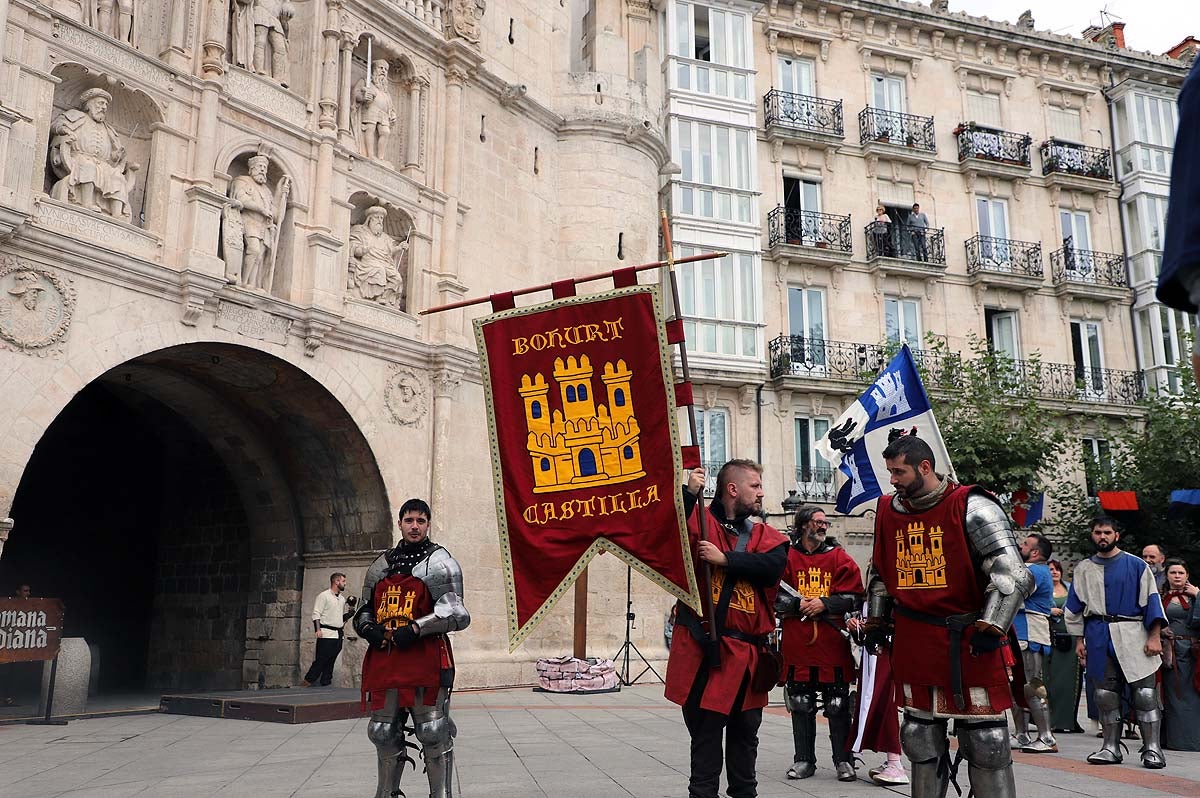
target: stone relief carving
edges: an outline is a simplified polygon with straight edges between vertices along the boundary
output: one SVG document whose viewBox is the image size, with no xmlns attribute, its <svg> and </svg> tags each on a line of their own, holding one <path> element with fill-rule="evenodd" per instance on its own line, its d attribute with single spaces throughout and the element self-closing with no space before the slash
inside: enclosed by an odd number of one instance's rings
<svg viewBox="0 0 1200 798">
<path fill-rule="evenodd" d="M 283 317 L 277 316 L 260 309 L 221 300 L 218 304 L 214 325 L 218 328 L 239 334 L 255 340 L 262 340 L 286 346 L 292 321 Z"/>
<path fill-rule="evenodd" d="M 75 291 L 68 278 L 46 268 L 22 261 L 14 256 L 4 256 L 0 261 L 0 341 L 16 349 L 33 354 L 45 354 L 64 339 L 70 327 L 75 304 Z"/>
<path fill-rule="evenodd" d="M 393 422 L 403 426 L 411 426 L 417 424 L 428 412 L 429 390 L 425 382 L 417 372 L 405 367 L 394 366 L 391 373 L 387 378 L 384 395 L 384 401 Z"/>
<path fill-rule="evenodd" d="M 405 283 L 404 274 L 409 243 L 388 234 L 384 228 L 387 211 L 384 207 L 376 205 L 366 209 L 364 222 L 350 227 L 350 260 L 348 278 L 348 288 L 359 298 L 403 310 L 405 305 L 404 291 Z"/>
<path fill-rule="evenodd" d="M 137 0 L 84 0 L 82 7 L 84 22 L 95 29 L 120 41 L 133 44 L 133 29 L 137 8 Z"/>
<path fill-rule="evenodd" d="M 67 110 L 56 117 L 52 123 L 49 159 L 52 172 L 57 179 L 51 189 L 51 196 L 55 199 L 79 205 L 89 210 L 109 215 L 129 223 L 132 217 L 130 198 L 137 164 L 128 163 L 125 147 L 115 128 L 105 121 L 113 96 L 103 89 L 95 88 L 83 92 L 78 100 L 78 108 Z"/>
<path fill-rule="evenodd" d="M 284 218 L 291 187 L 291 180 L 286 175 L 280 178 L 273 190 L 268 184 L 269 158 L 260 154 L 250 158 L 248 162 L 249 174 L 236 177 L 232 182 L 229 195 L 230 200 L 223 212 L 222 240 L 227 281 L 255 290 L 271 292 Z"/>
<path fill-rule="evenodd" d="M 461 38 L 476 45 L 480 38 L 480 22 L 486 10 L 486 0 L 450 0 L 447 11 L 448 21 L 446 33 L 449 38 Z"/>
<path fill-rule="evenodd" d="M 382 160 L 386 142 L 398 117 L 390 92 L 389 81 L 390 63 L 381 59 L 373 62 L 370 82 L 364 78 L 358 81 L 353 90 L 354 105 L 352 125 L 359 139 L 360 151 L 369 158 Z"/>
<path fill-rule="evenodd" d="M 288 37 L 290 21 L 295 16 L 295 7 L 290 0 L 232 0 L 231 59 L 234 64 L 271 77 L 286 88 L 290 82 L 289 44 Z"/>
</svg>

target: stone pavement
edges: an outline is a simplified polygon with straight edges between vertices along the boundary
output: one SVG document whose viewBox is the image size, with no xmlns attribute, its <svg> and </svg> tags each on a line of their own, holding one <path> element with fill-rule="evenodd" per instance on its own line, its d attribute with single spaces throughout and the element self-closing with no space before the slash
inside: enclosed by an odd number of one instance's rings
<svg viewBox="0 0 1200 798">
<path fill-rule="evenodd" d="M 68 727 L 0 726 L 0 798 L 66 796 L 74 798 L 173 798 L 318 796 L 340 798 L 369 798 L 374 790 L 374 756 L 361 719 L 296 726 L 152 714 L 73 721 Z M 687 737 L 677 708 L 662 699 L 662 685 L 641 685 L 615 694 L 576 696 L 535 693 L 527 689 L 456 693 L 453 708 L 458 726 L 459 798 L 628 798 L 682 798 L 686 795 Z M 1200 796 L 1200 753 L 1167 752 L 1168 769 L 1150 772 L 1134 764 L 1111 767 L 1088 766 L 1081 760 L 1099 743 L 1091 734 L 1060 735 L 1061 755 L 1016 755 L 1019 794 L 1051 798 L 1071 796 Z M 864 780 L 846 785 L 834 780 L 826 739 L 818 743 L 819 769 L 815 778 L 796 783 L 783 778 L 791 757 L 790 721 L 778 701 L 764 714 L 759 761 L 761 798 L 884 798 L 888 793 Z M 425 796 L 423 774 L 409 772 L 403 783 L 410 798 Z M 896 795 L 909 795 L 906 787 L 889 790 Z"/>
</svg>

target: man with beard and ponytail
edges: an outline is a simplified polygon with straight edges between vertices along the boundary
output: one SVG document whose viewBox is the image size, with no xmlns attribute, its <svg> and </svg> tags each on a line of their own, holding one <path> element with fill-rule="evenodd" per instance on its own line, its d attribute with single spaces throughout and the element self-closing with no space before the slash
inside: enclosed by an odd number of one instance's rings
<svg viewBox="0 0 1200 798">
<path fill-rule="evenodd" d="M 1113 518 L 1099 515 L 1091 522 L 1091 536 L 1097 554 L 1077 564 L 1065 607 L 1066 628 L 1079 640 L 1075 649 L 1092 685 L 1102 727 L 1103 746 L 1086 758 L 1090 764 L 1117 764 L 1121 762 L 1122 692 L 1128 686 L 1143 742 L 1141 757 L 1144 768 L 1160 769 L 1167 765 L 1161 747 L 1162 710 L 1154 676 L 1161 664 L 1162 644 L 1159 630 L 1167 623 L 1154 575 L 1145 561 L 1119 548 L 1120 528 Z"/>
<path fill-rule="evenodd" d="M 844 619 L 862 600 L 862 577 L 858 565 L 843 548 L 826 543 L 829 522 L 824 512 L 815 506 L 800 507 L 794 519 L 792 542 L 775 606 L 782 620 L 782 652 L 784 663 L 785 703 L 791 714 L 794 742 L 794 761 L 787 773 L 787 779 L 807 779 L 816 773 L 815 743 L 818 696 L 828 722 L 832 756 L 838 780 L 848 782 L 857 779 L 847 744 L 850 727 L 850 685 L 855 677 L 855 665 Z"/>
<path fill-rule="evenodd" d="M 406 741 L 405 728 L 410 719 L 425 762 L 431 798 L 452 798 L 454 724 L 448 710 L 454 678 L 453 656 L 447 632 L 466 629 L 471 618 L 462 601 L 463 585 L 461 569 L 449 552 L 429 539 L 431 512 L 427 502 L 413 498 L 403 504 L 399 513 L 400 542 L 384 553 L 368 568 L 362 592 L 363 602 L 354 619 L 354 629 L 370 644 L 363 665 L 362 694 L 373 713 L 368 724 L 368 736 L 378 751 L 378 781 L 376 798 L 392 798 L 401 794 L 400 783 L 405 763 L 415 764 L 405 749 L 416 746 Z"/>
<path fill-rule="evenodd" d="M 701 620 L 689 607 L 679 603 L 667 669 L 665 697 L 680 706 L 691 739 L 689 798 L 717 798 L 724 759 L 730 798 L 754 798 L 757 794 L 756 765 L 759 728 L 768 693 L 778 675 L 773 673 L 770 686 L 753 677 L 757 669 L 770 663 L 763 651 L 768 635 L 775 629 L 774 604 L 787 557 L 787 539 L 773 527 L 750 518 L 762 515 L 762 467 L 751 460 L 730 460 L 718 472 L 715 498 L 703 513 L 698 502 L 705 481 L 703 468 L 691 471 L 683 493 L 691 549 L 697 574 L 705 564 L 711 569 L 711 584 L 701 578 L 701 590 L 711 590 L 715 618 Z"/>
<path fill-rule="evenodd" d="M 1024 564 L 1006 513 L 992 496 L 978 487 L 961 485 L 936 473 L 934 455 L 928 444 L 913 434 L 895 438 L 882 453 L 895 494 L 878 499 L 872 564 L 867 579 L 868 610 L 863 635 L 865 645 L 886 644 L 889 627 L 892 632 L 892 663 L 897 705 L 904 711 L 900 742 L 911 763 L 912 798 L 943 798 L 952 772 L 947 734 L 949 720 L 954 718 L 960 753 L 967 761 L 971 791 L 976 798 L 1015 798 L 1016 792 L 1005 712 L 1012 704 L 1007 668 L 1012 662 L 1007 636 L 1015 613 L 1034 585 Z"/>
</svg>

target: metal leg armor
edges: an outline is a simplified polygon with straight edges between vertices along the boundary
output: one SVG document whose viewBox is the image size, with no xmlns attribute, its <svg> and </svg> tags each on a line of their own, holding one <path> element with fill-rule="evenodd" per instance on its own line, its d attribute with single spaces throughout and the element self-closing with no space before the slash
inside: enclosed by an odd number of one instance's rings
<svg viewBox="0 0 1200 798">
<path fill-rule="evenodd" d="M 794 763 L 787 773 L 787 779 L 803 779 L 811 777 L 815 772 L 815 732 L 816 694 L 803 685 L 794 682 L 786 684 L 785 693 L 785 702 L 791 714 L 794 743 Z"/>
<path fill-rule="evenodd" d="M 911 712 L 905 712 L 900 731 L 901 745 L 911 764 L 911 798 L 945 798 L 949 783 L 949 750 L 947 734 L 947 720 L 918 717 Z"/>
<path fill-rule="evenodd" d="M 1017 794 L 1012 766 L 1011 750 L 1008 744 L 1007 722 L 1001 721 L 970 722 L 956 721 L 956 731 L 960 747 L 968 764 L 968 774 L 972 794 L 978 798 L 1016 798 Z"/>
<path fill-rule="evenodd" d="M 1097 684 L 1094 691 L 1094 700 L 1099 712 L 1103 735 L 1103 744 L 1100 750 L 1088 756 L 1087 761 L 1092 764 L 1118 764 L 1122 762 L 1121 744 L 1122 720 L 1120 714 L 1121 697 L 1116 684 L 1109 684 L 1107 679 L 1104 683 Z"/>
<path fill-rule="evenodd" d="M 1044 654 L 1027 650 L 1022 652 L 1027 681 L 1024 687 L 1024 694 L 1029 708 L 1029 712 L 1037 728 L 1037 737 L 1027 744 L 1022 746 L 1021 750 L 1028 753 L 1058 753 L 1057 743 L 1052 731 L 1048 695 L 1043 679 L 1045 658 Z"/>
<path fill-rule="evenodd" d="M 453 798 L 453 739 L 456 734 L 456 728 L 449 715 L 449 696 L 447 688 L 440 688 L 434 706 L 425 706 L 424 701 L 424 689 L 417 689 L 415 702 L 411 710 L 417 737 L 421 744 L 430 788 L 430 798 Z"/>
<path fill-rule="evenodd" d="M 1165 757 L 1161 748 L 1161 736 L 1162 714 L 1157 691 L 1153 685 L 1153 677 L 1149 677 L 1149 685 L 1144 684 L 1145 680 L 1140 680 L 1133 685 L 1133 705 L 1143 741 L 1141 752 L 1142 763 L 1145 768 L 1160 769 L 1166 766 Z"/>
<path fill-rule="evenodd" d="M 375 798 L 393 798 L 400 795 L 400 783 L 405 763 L 413 761 L 407 756 L 404 728 L 407 712 L 397 706 L 398 702 L 397 690 L 388 690 L 384 708 L 372 714 L 371 719 L 368 724 L 368 737 L 377 749 L 378 765 L 378 778 Z"/>
<path fill-rule="evenodd" d="M 852 780 L 854 772 L 847 749 L 847 745 L 850 729 L 850 704 L 847 685 L 836 685 L 824 692 L 824 701 L 825 705 L 823 713 L 828 722 L 832 753 L 832 758 L 840 780 Z"/>
</svg>

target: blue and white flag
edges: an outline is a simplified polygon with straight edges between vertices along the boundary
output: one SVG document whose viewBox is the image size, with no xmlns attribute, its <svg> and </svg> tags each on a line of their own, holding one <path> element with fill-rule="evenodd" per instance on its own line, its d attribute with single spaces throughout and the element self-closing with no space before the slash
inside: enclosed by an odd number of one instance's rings
<svg viewBox="0 0 1200 798">
<path fill-rule="evenodd" d="M 934 454 L 937 473 L 953 475 L 950 459 L 908 346 L 904 345 L 901 350 L 888 364 L 870 388 L 837 419 L 826 436 L 816 443 L 816 448 L 825 459 L 848 478 L 839 491 L 836 510 L 847 515 L 890 491 L 890 479 L 882 455 L 893 430 L 916 434 L 930 446 Z"/>
</svg>

